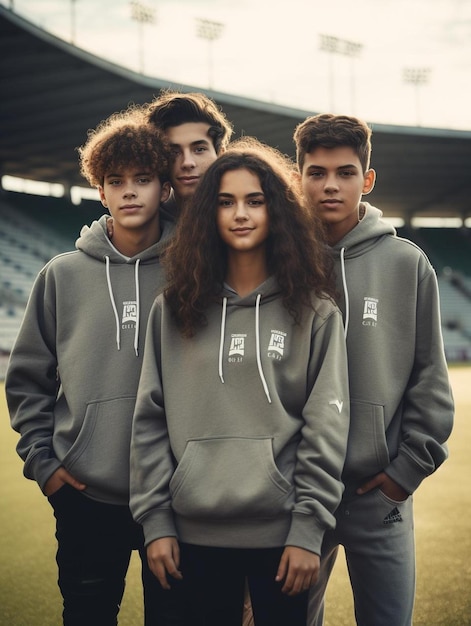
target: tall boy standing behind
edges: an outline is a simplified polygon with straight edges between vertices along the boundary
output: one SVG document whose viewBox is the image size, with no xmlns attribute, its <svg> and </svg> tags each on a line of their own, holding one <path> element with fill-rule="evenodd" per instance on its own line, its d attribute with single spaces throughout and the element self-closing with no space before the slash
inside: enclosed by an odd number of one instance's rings
<svg viewBox="0 0 471 626">
<path fill-rule="evenodd" d="M 170 180 L 173 190 L 173 194 L 169 201 L 164 204 L 162 215 L 172 221 L 177 221 L 184 204 L 191 200 L 202 177 L 208 168 L 226 148 L 233 133 L 232 125 L 212 99 L 201 93 L 182 93 L 177 91 L 167 90 L 149 104 L 147 113 L 149 121 L 163 132 L 169 144 L 171 152 L 170 171 Z"/>
<path fill-rule="evenodd" d="M 344 476 L 345 490 L 343 500 L 337 512 L 337 528 L 326 535 L 323 547 L 319 582 L 311 593 L 309 625 L 322 624 L 324 593 L 340 544 L 344 545 L 354 597 L 356 621 L 360 626 L 406 626 L 411 625 L 415 590 L 415 562 L 412 495 L 423 479 L 435 471 L 447 457 L 446 441 L 451 431 L 454 410 L 441 332 L 438 288 L 435 273 L 424 253 L 413 242 L 397 237 L 393 228 L 381 219 L 382 211 L 361 200 L 375 185 L 375 171 L 369 168 L 371 149 L 371 131 L 365 123 L 353 117 L 324 114 L 308 118 L 295 129 L 294 137 L 303 192 L 308 206 L 320 216 L 325 226 L 327 239 L 336 260 L 338 288 L 346 330 L 351 402 L 351 424 Z"/>
<path fill-rule="evenodd" d="M 106 214 L 89 227 L 84 227 L 73 251 L 55 257 L 42 269 L 35 282 L 6 375 L 6 393 L 13 428 L 21 434 L 17 450 L 23 459 L 25 476 L 37 481 L 55 511 L 58 549 L 59 586 L 64 599 L 63 618 L 65 626 L 115 626 L 132 549 L 141 550 L 145 603 L 145 623 L 149 626 L 174 625 L 173 593 L 163 592 L 147 566 L 142 530 L 132 519 L 129 509 L 129 453 L 131 424 L 141 365 L 148 313 L 165 277 L 158 261 L 169 233 L 168 225 L 162 229 L 159 218 L 159 206 L 169 195 L 167 151 L 159 130 L 147 122 L 141 109 L 133 108 L 122 114 L 115 114 L 98 126 L 80 150 L 81 171 L 92 186 L 98 187 L 102 203 L 108 209 L 114 226 L 108 230 Z"/>
</svg>

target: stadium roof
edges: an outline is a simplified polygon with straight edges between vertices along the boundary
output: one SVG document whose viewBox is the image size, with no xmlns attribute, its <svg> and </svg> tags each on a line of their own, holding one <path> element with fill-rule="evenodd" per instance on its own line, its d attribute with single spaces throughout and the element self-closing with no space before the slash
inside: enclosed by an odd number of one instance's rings
<svg viewBox="0 0 471 626">
<path fill-rule="evenodd" d="M 76 147 L 84 142 L 87 131 L 114 111 L 123 109 L 131 102 L 142 103 L 151 101 L 163 88 L 172 87 L 184 91 L 203 91 L 197 87 L 171 83 L 134 72 L 99 58 L 64 41 L 37 27 L 0 5 L 0 79 L 2 86 L 0 105 L 0 170 L 2 174 L 69 185 L 85 185 L 78 171 Z M 389 216 L 434 215 L 454 215 L 464 217 L 471 216 L 471 131 L 465 131 L 371 124 L 373 131 L 372 165 L 378 173 L 377 186 L 368 198 Z M 295 125 L 315 112 L 285 107 L 208 90 L 203 90 L 219 104 L 234 125 L 236 136 L 253 135 L 293 157 L 294 151 L 292 136 Z"/>
</svg>

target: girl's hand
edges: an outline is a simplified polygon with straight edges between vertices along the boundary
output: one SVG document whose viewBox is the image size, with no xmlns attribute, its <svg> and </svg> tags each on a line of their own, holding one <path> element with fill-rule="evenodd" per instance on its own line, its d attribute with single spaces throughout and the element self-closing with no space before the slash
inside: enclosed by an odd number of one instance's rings
<svg viewBox="0 0 471 626">
<path fill-rule="evenodd" d="M 276 581 L 283 582 L 282 592 L 290 596 L 294 596 L 307 590 L 317 582 L 320 568 L 320 558 L 317 554 L 301 548 L 292 546 L 287 546 L 284 550 L 281 558 L 276 578 Z"/>
<path fill-rule="evenodd" d="M 182 574 L 179 570 L 180 560 L 180 554 L 178 542 L 175 537 L 165 537 L 153 541 L 147 547 L 147 558 L 149 567 L 160 583 L 163 589 L 170 589 L 171 587 L 167 578 L 167 574 L 178 580 L 182 580 Z"/>
<path fill-rule="evenodd" d="M 56 492 L 67 483 L 77 490 L 82 491 L 86 488 L 86 485 L 82 483 L 77 480 L 64 468 L 60 467 L 53 473 L 46 483 L 44 487 L 44 494 L 48 497 L 52 496 Z"/>
</svg>

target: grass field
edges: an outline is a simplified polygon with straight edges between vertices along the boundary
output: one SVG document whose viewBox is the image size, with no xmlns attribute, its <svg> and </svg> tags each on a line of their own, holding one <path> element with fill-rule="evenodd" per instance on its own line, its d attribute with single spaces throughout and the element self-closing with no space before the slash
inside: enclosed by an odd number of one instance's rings
<svg viewBox="0 0 471 626">
<path fill-rule="evenodd" d="M 471 367 L 452 367 L 450 373 L 457 407 L 455 427 L 449 443 L 450 459 L 431 477 L 422 484 L 415 497 L 416 534 L 418 578 L 414 626 L 471 626 L 471 489 L 469 484 L 471 468 Z M 61 600 L 56 583 L 55 545 L 53 517 L 49 506 L 36 485 L 22 476 L 22 464 L 15 451 L 17 435 L 10 429 L 2 384 L 0 403 L 0 626 L 59 626 L 61 622 Z M 354 624 L 351 598 L 344 561 L 339 559 L 328 592 L 326 626 L 350 626 Z M 142 614 L 138 558 L 132 558 L 120 620 L 120 626 L 141 626 Z"/>
</svg>

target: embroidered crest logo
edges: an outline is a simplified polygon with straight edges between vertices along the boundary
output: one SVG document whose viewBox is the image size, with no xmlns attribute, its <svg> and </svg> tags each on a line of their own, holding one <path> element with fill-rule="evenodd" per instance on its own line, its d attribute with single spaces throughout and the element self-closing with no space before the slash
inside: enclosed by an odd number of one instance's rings
<svg viewBox="0 0 471 626">
<path fill-rule="evenodd" d="M 376 326 L 378 319 L 378 301 L 376 298 L 366 297 L 364 298 L 363 319 L 363 325 L 370 326 Z"/>
<path fill-rule="evenodd" d="M 282 331 L 276 330 L 272 330 L 270 339 L 268 347 L 268 352 L 267 356 L 274 359 L 279 360 L 284 356 L 285 344 L 286 333 Z"/>
<path fill-rule="evenodd" d="M 124 301 L 123 305 L 122 324 L 135 323 L 137 322 L 137 305 L 136 301 Z"/>
<path fill-rule="evenodd" d="M 245 342 L 246 334 L 231 334 L 231 342 L 229 350 L 229 357 L 236 355 L 240 356 L 244 356 L 245 352 Z"/>
</svg>

